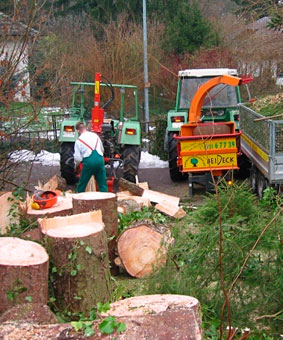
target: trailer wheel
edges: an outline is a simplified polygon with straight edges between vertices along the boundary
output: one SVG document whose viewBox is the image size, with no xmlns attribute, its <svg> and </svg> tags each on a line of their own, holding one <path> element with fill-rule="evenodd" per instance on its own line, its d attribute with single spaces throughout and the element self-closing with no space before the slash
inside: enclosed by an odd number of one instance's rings
<svg viewBox="0 0 283 340">
<path fill-rule="evenodd" d="M 66 180 L 67 184 L 72 185 L 77 183 L 79 179 L 78 178 L 75 173 L 74 160 L 74 143 L 72 142 L 65 142 L 61 144 L 60 153 L 60 163 L 61 173 L 62 177 Z"/>
<path fill-rule="evenodd" d="M 250 174 L 249 181 L 252 191 L 253 194 L 257 193 L 257 183 L 258 171 L 257 169 L 253 164 L 250 170 Z"/>
<path fill-rule="evenodd" d="M 172 181 L 183 181 L 187 179 L 188 178 L 188 174 L 187 173 L 183 174 L 184 173 L 180 172 L 179 168 L 177 165 L 177 142 L 175 138 L 174 137 L 175 132 L 169 132 L 168 135 L 168 152 L 169 166 L 169 170 L 170 176 Z"/>
<path fill-rule="evenodd" d="M 136 176 L 138 172 L 138 168 L 140 160 L 141 154 L 141 150 L 139 146 L 133 145 L 127 145 L 123 151 L 122 156 L 122 157 L 124 161 L 124 165 L 123 178 L 131 182 L 136 183 Z"/>
<path fill-rule="evenodd" d="M 265 177 L 259 172 L 257 180 L 257 194 L 260 199 L 263 198 L 264 192 L 264 191 L 267 187 L 267 181 Z"/>
</svg>

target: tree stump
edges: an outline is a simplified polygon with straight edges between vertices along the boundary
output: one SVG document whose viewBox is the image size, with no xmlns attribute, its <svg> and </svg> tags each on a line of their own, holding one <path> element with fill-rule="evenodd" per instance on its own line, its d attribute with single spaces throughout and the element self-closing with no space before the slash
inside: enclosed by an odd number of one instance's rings
<svg viewBox="0 0 283 340">
<path fill-rule="evenodd" d="M 108 238 L 108 252 L 109 258 L 111 265 L 111 272 L 114 276 L 118 273 L 118 269 L 114 262 L 115 256 L 115 237 L 117 237 L 118 231 L 118 218 L 117 203 L 117 199 L 116 195 L 112 193 L 96 192 L 86 192 L 73 195 L 73 213 L 76 214 L 87 212 L 100 209 L 102 212 L 102 218 L 105 228 L 106 234 Z"/>
<path fill-rule="evenodd" d="M 17 238 L 7 237 L 2 237 L 0 240 L 0 276 L 2 280 L 0 287 L 0 314 L 18 304 L 22 304 L 28 302 L 47 304 L 48 292 L 48 262 L 49 258 L 47 253 L 42 246 L 34 242 L 22 240 Z"/>
<path fill-rule="evenodd" d="M 173 242 L 169 228 L 163 225 L 155 225 L 150 221 L 144 220 L 136 223 L 127 229 L 123 231 L 117 240 L 117 248 L 119 257 L 125 269 L 131 276 L 141 278 L 150 275 L 154 269 L 155 270 L 166 263 L 168 246 Z"/>
<path fill-rule="evenodd" d="M 198 300 L 190 296 L 165 294 L 163 295 L 153 295 L 139 296 L 121 300 L 111 304 L 111 308 L 104 316 L 115 316 L 119 322 L 125 322 L 127 327 L 126 331 L 121 334 L 121 338 L 117 335 L 117 339 L 125 339 L 123 340 L 138 339 L 165 340 L 201 340 L 201 308 Z"/>
<path fill-rule="evenodd" d="M 69 311 L 75 313 L 81 312 L 88 316 L 89 310 L 99 302 L 105 302 L 110 300 L 111 288 L 109 262 L 107 250 L 107 242 L 101 215 L 101 211 L 93 211 L 93 212 L 64 217 L 57 217 L 39 220 L 40 227 L 45 234 L 46 246 L 49 252 L 52 265 L 51 271 L 52 273 L 51 280 L 53 287 L 56 300 L 56 307 L 61 311 Z"/>
</svg>

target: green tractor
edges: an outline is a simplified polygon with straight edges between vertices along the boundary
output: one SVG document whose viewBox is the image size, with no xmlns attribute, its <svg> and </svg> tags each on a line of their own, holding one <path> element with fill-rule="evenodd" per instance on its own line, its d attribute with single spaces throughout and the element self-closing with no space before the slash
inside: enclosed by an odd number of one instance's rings
<svg viewBox="0 0 283 340">
<path fill-rule="evenodd" d="M 123 177 L 128 180 L 135 183 L 139 165 L 141 152 L 141 127 L 138 115 L 138 91 L 136 86 L 112 84 L 107 81 L 105 83 L 101 82 L 101 77 L 100 73 L 95 73 L 95 83 L 79 82 L 71 82 L 73 90 L 71 106 L 69 110 L 69 117 L 65 119 L 61 124 L 59 140 L 61 144 L 60 155 L 61 174 L 68 184 L 75 184 L 78 180 L 74 167 L 74 144 L 78 136 L 77 132 L 75 128 L 77 122 L 81 121 L 88 125 L 90 131 L 97 133 L 100 137 L 104 146 L 104 157 L 106 166 L 106 170 L 111 170 L 111 174 L 107 176 L 116 177 L 117 169 L 123 167 Z M 107 118 L 110 117 L 106 110 L 115 98 L 115 89 L 120 90 L 120 98 L 119 119 Z M 134 114 L 129 117 L 125 113 L 125 95 L 133 100 Z M 100 93 L 103 88 L 108 89 L 111 94 L 110 98 L 100 105 Z M 93 107 L 88 110 L 86 98 L 90 91 L 94 92 L 94 100 Z"/>
<path fill-rule="evenodd" d="M 224 68 L 216 69 L 190 69 L 179 71 L 178 78 L 178 82 L 175 109 L 169 110 L 167 118 L 167 125 L 164 143 L 164 149 L 168 154 L 170 178 L 174 181 L 186 180 L 189 174 L 181 172 L 177 163 L 177 141 L 174 137 L 174 134 L 178 136 L 182 125 L 188 123 L 189 110 L 191 105 L 192 100 L 199 87 L 212 78 L 219 76 L 226 75 L 237 76 L 237 70 Z M 219 84 L 210 91 L 204 99 L 201 111 L 201 122 L 228 122 L 232 121 L 236 123 L 236 130 L 239 130 L 239 110 L 238 105 L 241 101 L 240 91 L 238 86 L 236 87 L 223 84 Z"/>
</svg>

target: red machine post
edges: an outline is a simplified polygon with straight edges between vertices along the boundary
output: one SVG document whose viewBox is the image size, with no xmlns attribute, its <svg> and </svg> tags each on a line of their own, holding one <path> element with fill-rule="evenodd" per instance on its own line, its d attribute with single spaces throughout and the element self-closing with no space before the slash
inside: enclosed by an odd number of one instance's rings
<svg viewBox="0 0 283 340">
<path fill-rule="evenodd" d="M 95 73 L 95 77 L 94 96 L 94 106 L 91 111 L 91 130 L 99 134 L 102 132 L 102 125 L 104 121 L 104 109 L 100 108 L 100 88 L 101 74 L 99 73 Z"/>
</svg>

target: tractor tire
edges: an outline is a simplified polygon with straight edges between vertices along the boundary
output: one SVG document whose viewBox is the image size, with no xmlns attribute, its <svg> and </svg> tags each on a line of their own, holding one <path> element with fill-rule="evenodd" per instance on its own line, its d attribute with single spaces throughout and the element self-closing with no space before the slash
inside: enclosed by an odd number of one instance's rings
<svg viewBox="0 0 283 340">
<path fill-rule="evenodd" d="M 75 173 L 74 158 L 74 143 L 72 142 L 64 142 L 61 144 L 60 155 L 60 161 L 61 175 L 66 181 L 68 185 L 73 185 L 77 183 L 79 179 L 76 175 Z"/>
<path fill-rule="evenodd" d="M 168 135 L 168 154 L 169 166 L 169 170 L 170 176 L 172 181 L 183 181 L 187 179 L 189 174 L 180 172 L 179 168 L 177 165 L 177 142 L 175 138 L 173 137 L 175 133 L 173 132 L 169 132 Z"/>
<path fill-rule="evenodd" d="M 124 163 L 123 168 L 124 166 L 123 177 L 123 178 L 131 182 L 136 183 L 136 176 L 138 172 L 138 168 L 140 160 L 141 154 L 141 150 L 139 146 L 127 145 L 123 151 L 122 156 Z"/>
</svg>

